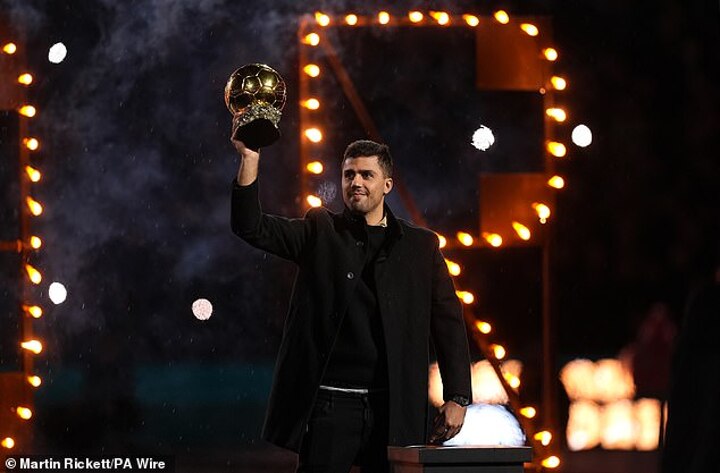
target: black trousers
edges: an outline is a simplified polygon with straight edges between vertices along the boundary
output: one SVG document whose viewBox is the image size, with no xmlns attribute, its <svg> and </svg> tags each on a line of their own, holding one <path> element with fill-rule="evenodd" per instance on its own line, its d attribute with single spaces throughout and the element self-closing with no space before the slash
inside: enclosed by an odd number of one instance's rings
<svg viewBox="0 0 720 473">
<path fill-rule="evenodd" d="M 386 391 L 366 394 L 344 393 L 320 389 L 309 422 L 307 431 L 302 441 L 299 457 L 298 473 L 348 473 L 353 465 L 360 466 L 363 473 L 385 473 L 389 471 L 387 456 L 388 430 L 388 404 Z"/>
</svg>

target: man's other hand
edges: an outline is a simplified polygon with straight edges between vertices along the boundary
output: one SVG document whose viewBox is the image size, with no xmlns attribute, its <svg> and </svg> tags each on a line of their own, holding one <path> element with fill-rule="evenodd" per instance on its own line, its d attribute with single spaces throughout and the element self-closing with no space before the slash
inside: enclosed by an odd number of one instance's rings
<svg viewBox="0 0 720 473">
<path fill-rule="evenodd" d="M 448 401 L 439 408 L 439 412 L 434 421 L 434 425 L 429 439 L 430 443 L 440 443 L 450 439 L 458 434 L 463 424 L 467 408 L 459 405 L 453 401 Z"/>
</svg>

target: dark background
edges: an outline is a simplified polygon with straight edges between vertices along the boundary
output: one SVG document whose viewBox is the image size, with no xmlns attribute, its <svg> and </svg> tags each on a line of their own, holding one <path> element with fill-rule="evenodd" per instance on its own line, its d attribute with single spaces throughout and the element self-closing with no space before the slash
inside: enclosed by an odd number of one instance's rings
<svg viewBox="0 0 720 473">
<path fill-rule="evenodd" d="M 263 152 L 261 179 L 265 210 L 285 215 L 298 215 L 297 19 L 320 8 L 329 13 L 377 13 L 360 2 L 109 1 L 14 1 L 0 2 L 0 10 L 13 28 L 1 35 L 21 45 L 36 79 L 29 96 L 40 112 L 30 125 L 44 146 L 34 159 L 45 175 L 32 194 L 46 205 L 44 216 L 32 223 L 45 242 L 38 264 L 46 275 L 39 295 L 52 280 L 68 286 L 69 299 L 34 324 L 47 346 L 36 364 L 46 383 L 38 390 L 35 424 L 39 444 L 52 449 L 188 449 L 193 445 L 235 445 L 256 440 L 295 268 L 238 241 L 229 231 L 229 185 L 238 165 L 228 139 L 230 117 L 221 98 L 227 76 L 241 64 L 260 61 L 276 66 L 291 87 L 282 123 L 283 141 Z M 552 14 L 555 43 L 561 55 L 553 69 L 568 79 L 569 88 L 559 96 L 572 124 L 587 123 L 594 132 L 594 143 L 585 150 L 570 145 L 566 189 L 559 194 L 554 215 L 554 313 L 557 320 L 557 358 L 613 356 L 635 338 L 638 325 L 655 302 L 667 303 L 677 323 L 688 295 L 709 278 L 718 255 L 719 103 L 718 99 L 718 2 L 660 2 L 580 1 L 511 2 L 477 5 L 473 2 L 401 2 L 388 11 L 401 15 L 413 8 L 487 14 L 501 6 L 513 14 Z M 510 152 L 479 153 L 460 141 L 470 135 L 454 121 L 428 126 L 433 108 L 455 106 L 460 121 L 473 118 L 463 106 L 502 106 L 510 101 L 520 121 L 534 101 L 453 90 L 446 68 L 424 68 L 423 57 L 468 58 L 467 75 L 456 80 L 472 84 L 474 58 L 462 45 L 472 46 L 472 37 L 423 34 L 423 53 L 404 53 L 412 72 L 403 72 L 395 60 L 404 54 L 388 48 L 383 34 L 354 43 L 341 37 L 343 63 L 352 73 L 395 154 L 398 167 L 430 224 L 444 230 L 477 223 L 476 172 L 536 170 L 537 163 L 520 161 Z M 532 363 L 539 344 L 539 332 L 514 330 L 526 310 L 528 327 L 538 326 L 537 257 L 508 253 L 507 259 L 478 261 L 493 307 L 508 307 L 493 323 L 511 352 Z M 336 86 L 330 100 L 339 133 L 324 144 L 327 157 L 339 156 L 346 142 L 361 131 Z M 214 314 L 207 322 L 195 320 L 189 306 L 200 296 L 213 301 Z M 59 66 L 47 63 L 47 48 L 62 40 L 70 52 Z M 485 270 L 525 273 L 527 279 L 491 281 Z M 531 122 L 518 127 L 538 135 Z"/>
</svg>

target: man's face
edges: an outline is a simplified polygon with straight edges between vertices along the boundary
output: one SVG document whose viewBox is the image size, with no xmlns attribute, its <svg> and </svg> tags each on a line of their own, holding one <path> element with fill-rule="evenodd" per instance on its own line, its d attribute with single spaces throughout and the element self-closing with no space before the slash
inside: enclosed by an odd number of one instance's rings
<svg viewBox="0 0 720 473">
<path fill-rule="evenodd" d="M 349 158 L 343 162 L 342 175 L 342 183 L 343 199 L 346 206 L 354 212 L 365 215 L 382 206 L 384 201 L 384 197 L 392 188 L 392 178 L 386 177 L 377 156 Z"/>
</svg>

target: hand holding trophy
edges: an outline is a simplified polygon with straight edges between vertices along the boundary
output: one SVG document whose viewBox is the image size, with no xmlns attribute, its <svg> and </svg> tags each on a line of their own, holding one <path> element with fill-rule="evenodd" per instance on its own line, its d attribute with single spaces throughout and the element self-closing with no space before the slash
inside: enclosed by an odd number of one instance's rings
<svg viewBox="0 0 720 473">
<path fill-rule="evenodd" d="M 247 148 L 256 151 L 260 148 L 268 146 L 276 141 L 280 136 L 278 125 L 286 99 L 286 88 L 284 80 L 274 69 L 264 64 L 255 63 L 243 66 L 232 73 L 227 82 L 224 95 L 226 106 L 233 115 L 233 138 L 243 142 Z"/>
</svg>

